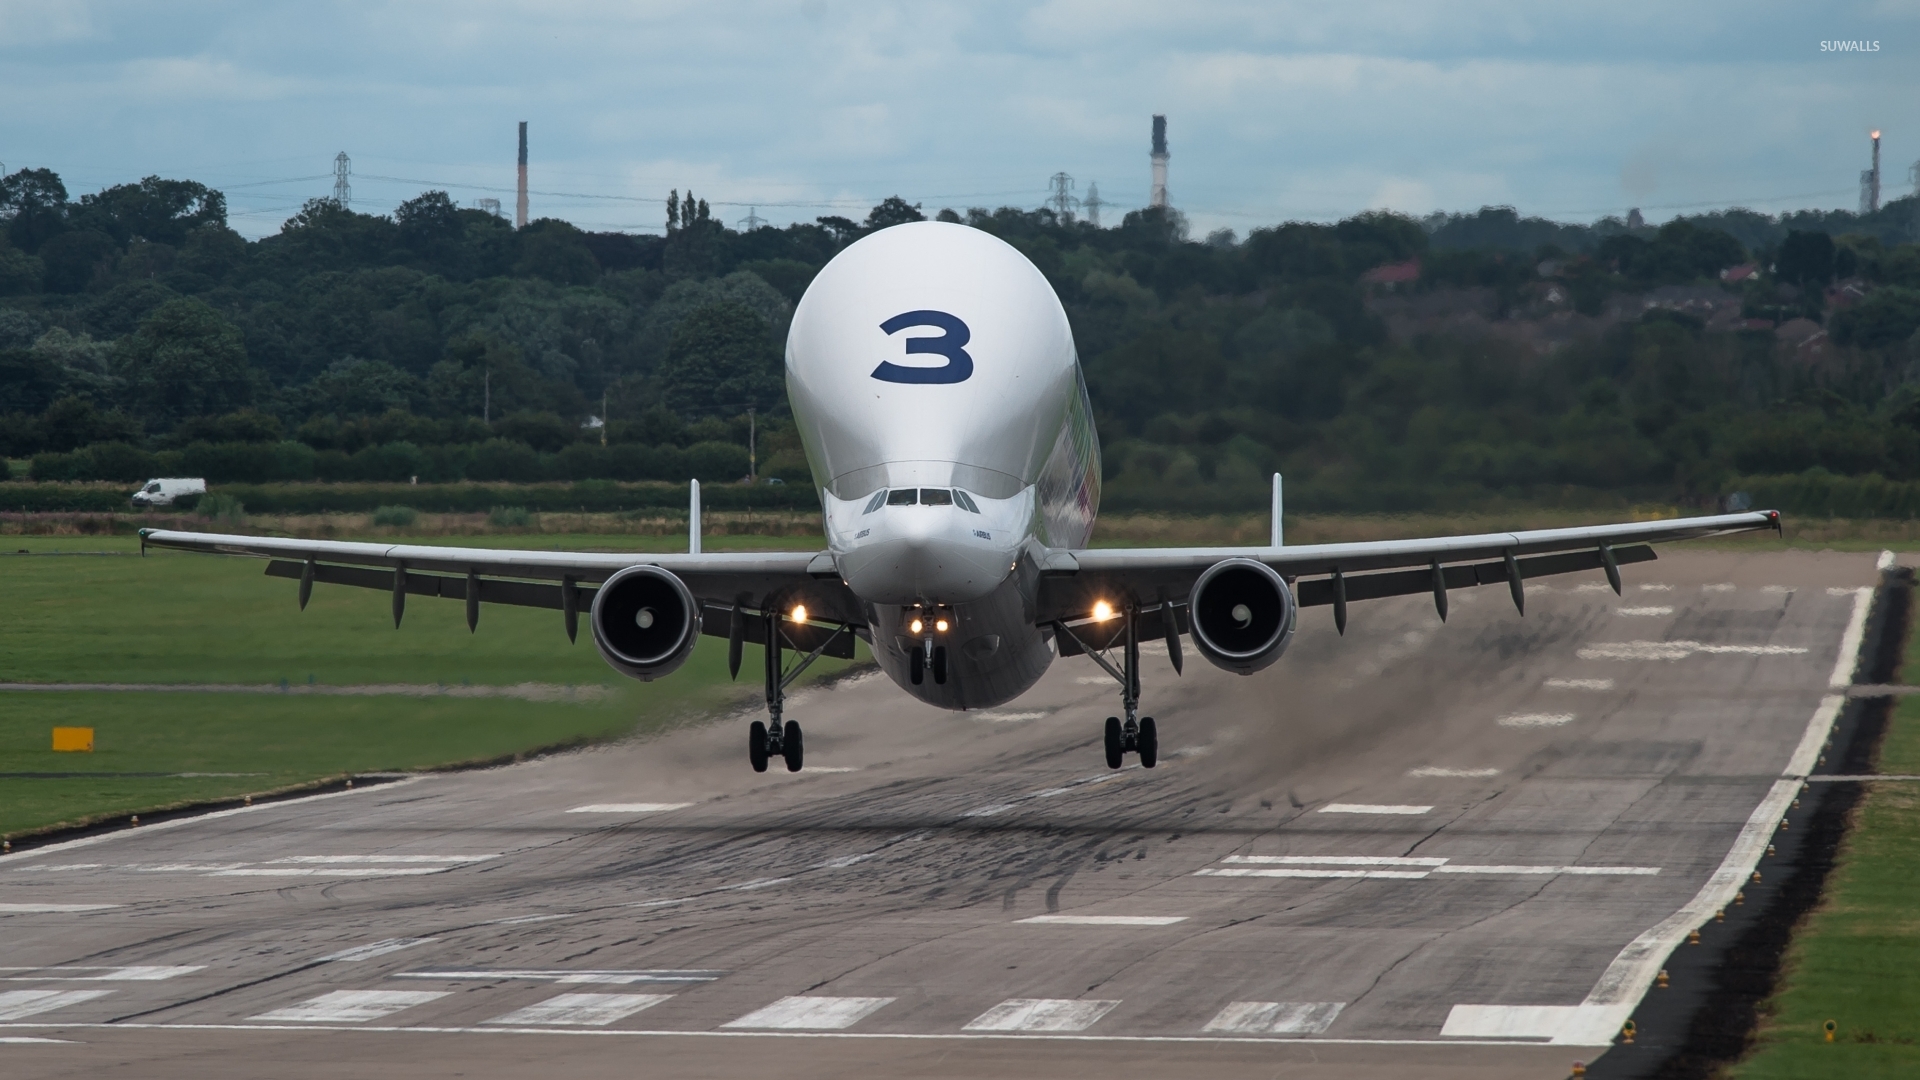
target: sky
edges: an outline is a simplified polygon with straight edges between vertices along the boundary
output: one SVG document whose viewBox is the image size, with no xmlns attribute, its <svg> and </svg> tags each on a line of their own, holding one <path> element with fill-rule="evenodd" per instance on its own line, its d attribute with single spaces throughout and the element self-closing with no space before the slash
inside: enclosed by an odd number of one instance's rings
<svg viewBox="0 0 1920 1080">
<path fill-rule="evenodd" d="M 274 233 L 303 200 L 332 194 L 334 155 L 350 155 L 353 209 L 381 214 L 426 189 L 444 189 L 465 206 L 495 196 L 512 212 L 517 121 L 530 123 L 532 211 L 596 230 L 661 232 L 668 189 L 693 190 L 731 225 L 756 215 L 778 226 L 831 213 L 854 218 L 895 193 L 926 209 L 1043 205 L 1053 173 L 1071 174 L 1079 196 L 1097 182 L 1106 224 L 1148 201 L 1150 115 L 1168 115 L 1171 196 L 1198 234 L 1387 209 L 1416 215 L 1508 204 L 1527 214 L 1580 222 L 1642 206 L 1649 221 L 1737 204 L 1765 211 L 1854 207 L 1872 128 L 1884 129 L 1883 187 L 1889 198 L 1913 191 L 1907 170 L 1920 156 L 1920 0 L 1542 3 L 1061 0 L 899 3 L 628 0 L 413 0 L 376 2 L 0 0 L 0 164 L 55 169 L 75 195 L 151 175 L 198 180 L 227 192 L 232 225 L 250 238 Z M 1868 51 L 1823 51 L 1822 42 L 1864 42 Z"/>
</svg>

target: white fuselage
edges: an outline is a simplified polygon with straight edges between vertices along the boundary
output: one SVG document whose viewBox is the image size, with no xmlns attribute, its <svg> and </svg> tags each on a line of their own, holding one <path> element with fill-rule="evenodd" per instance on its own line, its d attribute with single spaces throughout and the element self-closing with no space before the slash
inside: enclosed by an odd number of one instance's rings
<svg viewBox="0 0 1920 1080">
<path fill-rule="evenodd" d="M 980 708 L 1007 701 L 1028 689 L 1051 663 L 1052 647 L 1033 619 L 1039 559 L 1046 547 L 1083 547 L 1090 536 L 1099 497 L 1099 449 L 1068 320 L 1048 281 L 1019 251 L 985 232 L 957 224 L 921 222 L 881 230 L 849 246 L 820 271 L 796 309 L 786 349 L 788 394 L 823 507 L 828 548 L 843 579 L 866 608 L 875 658 L 897 683 L 925 701 L 950 708 Z M 944 648 L 946 681 L 910 681 L 911 653 Z"/>
</svg>

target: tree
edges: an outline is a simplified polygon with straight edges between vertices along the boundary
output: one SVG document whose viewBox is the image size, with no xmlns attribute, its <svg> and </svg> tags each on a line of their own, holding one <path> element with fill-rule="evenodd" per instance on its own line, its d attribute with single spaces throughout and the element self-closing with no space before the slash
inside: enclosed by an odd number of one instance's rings
<svg viewBox="0 0 1920 1080">
<path fill-rule="evenodd" d="M 560 285 L 588 285 L 598 278 L 601 269 L 581 237 L 580 231 L 569 223 L 555 219 L 540 219 L 520 231 L 521 258 L 515 268 L 516 273 L 539 277 Z"/>
<path fill-rule="evenodd" d="M 167 180 L 151 175 L 136 184 L 117 185 L 83 197 L 68 215 L 75 227 L 99 229 L 122 248 L 136 238 L 177 247 L 184 243 L 191 230 L 208 225 L 223 227 L 227 224 L 224 194 L 195 181 Z"/>
<path fill-rule="evenodd" d="M 1791 231 L 1782 243 L 1775 261 L 1774 274 L 1780 281 L 1811 288 L 1822 288 L 1830 282 L 1833 276 L 1835 249 L 1831 236 L 1824 232 Z"/>
<path fill-rule="evenodd" d="M 208 305 L 193 299 L 175 299 L 162 304 L 143 320 L 136 331 L 119 342 L 114 355 L 115 373 L 122 379 L 125 403 L 137 414 L 166 429 L 189 417 L 232 412 L 251 402 L 253 386 L 241 331 Z"/>
<path fill-rule="evenodd" d="M 308 415 L 331 415 L 340 417 L 377 416 L 391 409 L 405 409 L 424 399 L 424 388 L 420 380 L 388 363 L 349 357 L 335 362 L 294 394 L 298 411 Z"/>
<path fill-rule="evenodd" d="M 919 204 L 907 204 L 903 198 L 896 195 L 888 197 L 870 211 L 865 223 L 865 228 L 870 231 L 875 231 L 895 225 L 926 220 Z"/>
<path fill-rule="evenodd" d="M 48 169 L 23 169 L 0 180 L 0 220 L 7 221 L 8 237 L 14 246 L 29 254 L 36 254 L 43 243 L 67 229 L 68 194 L 59 176 Z"/>
<path fill-rule="evenodd" d="M 680 412 L 742 412 L 750 405 L 766 410 L 784 401 L 784 388 L 780 374 L 780 354 L 771 341 L 766 321 L 746 306 L 729 300 L 701 307 L 676 326 L 659 376 L 666 405 Z"/>
<path fill-rule="evenodd" d="M 96 229 L 63 232 L 48 241 L 40 248 L 40 258 L 44 265 L 44 286 L 48 291 L 60 293 L 77 293 L 83 291 L 115 252 L 115 245 L 111 237 Z"/>
</svg>

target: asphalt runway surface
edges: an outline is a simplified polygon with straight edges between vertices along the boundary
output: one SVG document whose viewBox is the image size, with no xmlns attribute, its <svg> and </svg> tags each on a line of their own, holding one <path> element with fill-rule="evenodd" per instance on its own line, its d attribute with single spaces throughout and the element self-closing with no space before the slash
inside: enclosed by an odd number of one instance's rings
<svg viewBox="0 0 1920 1080">
<path fill-rule="evenodd" d="M 1445 626 L 1424 598 L 1358 604 L 1344 639 L 1315 608 L 1279 664 L 1247 679 L 1215 670 L 1189 652 L 1184 678 L 1149 650 L 1143 711 L 1160 719 L 1162 765 L 1107 771 L 1099 742 L 1119 688 L 1084 658 L 1061 661 L 1024 699 L 987 713 L 955 716 L 917 705 L 876 674 L 796 695 L 787 714 L 806 725 L 807 771 L 754 775 L 746 763 L 746 714 L 637 741 L 488 771 L 435 775 L 118 832 L 0 858 L 0 1053 L 8 1077 L 861 1076 L 1557 1077 L 1602 1053 L 1676 942 L 1729 897 L 1812 760 L 1851 671 L 1876 568 L 1873 554 L 1727 553 L 1666 547 L 1659 562 L 1628 568 L 1623 598 L 1593 575 L 1534 583 L 1521 619 L 1500 587 L 1455 592 Z"/>
</svg>

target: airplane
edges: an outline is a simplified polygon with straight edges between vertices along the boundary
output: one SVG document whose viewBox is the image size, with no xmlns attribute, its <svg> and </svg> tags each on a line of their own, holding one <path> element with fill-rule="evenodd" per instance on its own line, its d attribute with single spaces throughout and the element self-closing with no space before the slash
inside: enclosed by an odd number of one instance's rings
<svg viewBox="0 0 1920 1080">
<path fill-rule="evenodd" d="M 821 655 L 852 659 L 857 638 L 900 689 L 950 711 L 988 708 L 1014 700 L 1037 682 L 1056 657 L 1087 655 L 1119 685 L 1120 712 L 1104 722 L 1105 763 L 1116 770 L 1129 753 L 1150 769 L 1159 757 L 1156 719 L 1139 716 L 1141 643 L 1163 640 L 1176 673 L 1183 672 L 1183 636 L 1213 665 L 1248 676 L 1278 661 L 1295 634 L 1300 608 L 1328 606 L 1343 635 L 1350 602 L 1430 592 L 1444 622 L 1450 590 L 1504 582 L 1523 616 L 1526 579 L 1601 569 L 1617 594 L 1621 566 L 1655 559 L 1652 543 L 1782 527 L 1778 511 L 1430 539 L 1284 546 L 1280 476 L 1273 477 L 1271 541 L 1267 546 L 1127 549 L 1090 547 L 1101 488 L 1100 447 L 1068 317 L 1044 275 L 1016 249 L 986 232 L 955 223 L 915 222 L 879 230 L 846 247 L 820 271 L 795 308 L 784 354 L 789 401 L 824 513 L 825 548 L 815 552 L 703 553 L 698 481 L 691 483 L 689 549 L 685 554 L 571 553 L 323 541 L 141 529 L 144 546 L 266 557 L 268 575 L 296 580 L 302 609 L 316 583 L 389 590 L 397 629 L 409 594 L 463 600 L 470 631 L 484 602 L 559 609 L 570 641 L 584 610 L 593 644 L 616 672 L 650 682 L 682 666 L 703 634 L 727 639 L 729 670 L 737 679 L 746 645 L 761 645 L 767 720 L 749 724 L 749 763 L 759 772 L 778 759 L 792 772 L 804 768 L 803 728 L 784 714 L 785 689 Z"/>
</svg>

